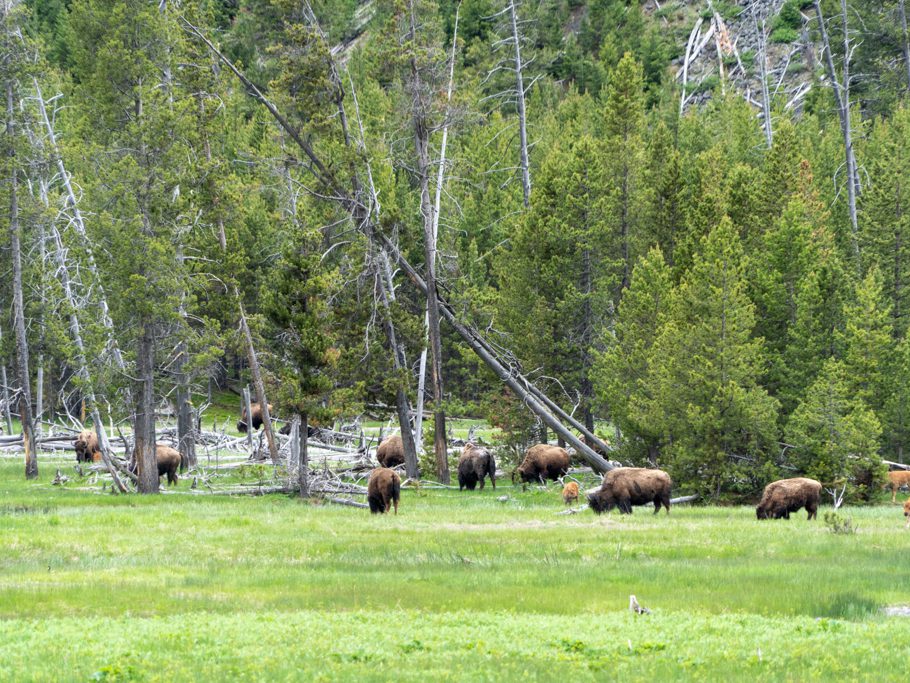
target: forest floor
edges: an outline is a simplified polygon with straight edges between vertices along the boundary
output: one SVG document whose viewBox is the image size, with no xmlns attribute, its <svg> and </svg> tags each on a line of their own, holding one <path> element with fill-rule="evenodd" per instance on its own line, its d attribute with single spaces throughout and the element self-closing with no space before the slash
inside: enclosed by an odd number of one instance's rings
<svg viewBox="0 0 910 683">
<path fill-rule="evenodd" d="M 910 650 L 910 619 L 885 616 L 884 607 L 910 604 L 910 538 L 898 505 L 842 509 L 859 529 L 853 534 L 833 534 L 822 519 L 808 523 L 801 512 L 788 521 L 757 522 L 752 507 L 675 507 L 669 516 L 638 507 L 633 515 L 556 514 L 564 509 L 557 486 L 524 491 L 502 482 L 495 491 L 404 490 L 398 516 L 372 516 L 362 509 L 315 504 L 286 496 L 240 497 L 189 495 L 188 480 L 161 496 L 145 497 L 92 493 L 72 480 L 63 487 L 50 485 L 56 467 L 71 468 L 71 463 L 42 461 L 39 481 L 24 482 L 21 462 L 0 461 L 0 680 L 472 680 L 717 680 L 904 679 Z M 639 616 L 628 611 L 630 593 L 652 612 Z"/>
</svg>

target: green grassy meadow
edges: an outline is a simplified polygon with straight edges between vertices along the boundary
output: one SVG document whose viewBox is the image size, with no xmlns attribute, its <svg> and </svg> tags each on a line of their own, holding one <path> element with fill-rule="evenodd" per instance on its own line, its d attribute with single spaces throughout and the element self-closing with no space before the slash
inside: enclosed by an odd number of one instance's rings
<svg viewBox="0 0 910 683">
<path fill-rule="evenodd" d="M 288 496 L 242 497 L 192 495 L 184 478 L 176 489 L 155 497 L 119 496 L 89 491 L 74 478 L 64 488 L 49 485 L 57 465 L 65 472 L 71 463 L 43 461 L 40 481 L 24 482 L 20 461 L 0 460 L 0 680 L 428 680 L 630 680 L 677 679 L 722 680 L 904 679 L 910 650 L 910 619 L 883 615 L 883 606 L 910 604 L 910 538 L 898 505 L 841 510 L 859 527 L 855 535 L 834 535 L 821 520 L 808 523 L 802 511 L 789 521 L 756 522 L 752 508 L 675 507 L 669 517 L 639 507 L 633 516 L 557 515 L 564 507 L 556 487 L 524 491 L 503 482 L 496 491 L 404 490 L 399 516 L 370 516 L 366 510 L 304 502 Z M 631 592 L 653 612 L 639 617 L 627 610 Z"/>
</svg>

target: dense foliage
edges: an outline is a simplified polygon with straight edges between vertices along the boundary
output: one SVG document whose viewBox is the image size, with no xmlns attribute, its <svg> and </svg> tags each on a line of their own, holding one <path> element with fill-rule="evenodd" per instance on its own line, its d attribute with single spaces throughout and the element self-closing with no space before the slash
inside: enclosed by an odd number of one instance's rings
<svg viewBox="0 0 910 683">
<path fill-rule="evenodd" d="M 853 142 L 862 178 L 856 230 L 850 221 L 839 116 L 820 59 L 801 70 L 782 70 L 807 89 L 794 101 L 787 87 L 772 89 L 773 143 L 768 147 L 757 110 L 732 81 L 702 79 L 697 99 L 680 108 L 679 58 L 702 7 L 677 1 L 656 12 L 649 3 L 621 0 L 547 0 L 514 8 L 500 0 L 335 2 L 27 0 L 3 26 L 8 42 L 19 28 L 34 46 L 31 72 L 4 73 L 16 92 L 16 161 L 29 183 L 20 203 L 32 266 L 26 270 L 30 342 L 45 370 L 45 413 L 73 407 L 81 393 L 65 318 L 77 302 L 98 387 L 114 415 L 130 414 L 122 385 L 152 343 L 156 399 L 168 398 L 176 385 L 245 382 L 246 353 L 237 331 L 238 311 L 245 310 L 279 414 L 308 413 L 317 422 L 373 404 L 391 405 L 401 385 L 414 397 L 426 301 L 393 269 L 364 226 L 395 243 L 421 269 L 426 209 L 414 140 L 428 126 L 431 199 L 438 195 L 439 287 L 462 316 L 507 350 L 556 401 L 614 442 L 619 460 L 666 467 L 680 485 L 716 497 L 754 493 L 770 478 L 795 469 L 832 485 L 846 477 L 872 488 L 881 475 L 878 459 L 901 459 L 910 424 L 910 300 L 910 226 L 905 187 L 910 169 L 910 113 L 896 3 L 852 1 Z M 444 373 L 449 412 L 485 416 L 523 443 L 540 427 L 450 329 L 443 328 Z M 779 40 L 804 32 L 808 52 L 820 49 L 812 3 L 787 2 L 769 25 Z M 523 54 L 531 185 L 529 207 L 523 202 L 514 65 L 515 40 Z M 210 37 L 282 113 L 281 127 L 188 27 Z M 59 283 L 37 255 L 65 248 L 78 297 L 63 301 Z M 410 372 L 394 372 L 380 302 L 386 296 Z M 71 204 L 59 173 L 58 154 L 76 187 L 87 235 L 73 229 Z M 40 83 L 60 147 L 51 147 L 34 103 Z M 832 34 L 841 30 L 838 3 L 821 2 Z M 447 99 L 448 55 L 454 39 L 453 96 Z M 715 3 L 731 21 L 743 10 L 737 3 Z M 128 349 L 125 368 L 111 362 L 111 348 Z M 444 127 L 448 137 L 445 165 L 437 180 Z M 843 69 L 843 44 L 834 41 L 832 60 Z M 755 56 L 743 54 L 742 68 L 756 74 Z M 47 226 L 60 226 L 59 246 Z"/>
</svg>

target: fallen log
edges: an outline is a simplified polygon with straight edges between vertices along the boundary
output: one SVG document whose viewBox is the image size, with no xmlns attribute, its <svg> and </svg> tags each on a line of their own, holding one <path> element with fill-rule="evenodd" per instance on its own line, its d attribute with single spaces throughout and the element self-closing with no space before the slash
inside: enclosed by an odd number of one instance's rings
<svg viewBox="0 0 910 683">
<path fill-rule="evenodd" d="M 910 465 L 902 463 L 899 463 L 887 460 L 883 460 L 882 462 L 892 468 L 904 470 L 910 470 Z"/>
<path fill-rule="evenodd" d="M 360 503 L 352 500 L 339 498 L 330 497 L 324 499 L 328 502 L 334 504 L 366 509 L 369 508 L 369 505 L 365 503 Z"/>
</svg>

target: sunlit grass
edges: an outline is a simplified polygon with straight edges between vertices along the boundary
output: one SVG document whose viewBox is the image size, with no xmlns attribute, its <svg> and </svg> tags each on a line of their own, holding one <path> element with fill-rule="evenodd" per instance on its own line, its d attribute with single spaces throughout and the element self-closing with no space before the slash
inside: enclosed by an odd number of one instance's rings
<svg viewBox="0 0 910 683">
<path fill-rule="evenodd" d="M 406 662 L 414 679 L 419 672 L 464 660 L 466 668 L 452 670 L 472 680 L 483 679 L 487 665 L 548 680 L 547 661 L 562 661 L 575 674 L 596 678 L 599 672 L 749 672 L 779 677 L 784 663 L 822 657 L 826 643 L 852 652 L 853 663 L 875 657 L 876 642 L 852 642 L 853 638 L 887 637 L 900 647 L 910 647 L 910 623 L 881 616 L 881 606 L 910 603 L 909 536 L 898 505 L 841 510 L 859 530 L 853 535 L 834 535 L 822 521 L 807 522 L 803 512 L 788 521 L 758 522 L 751 507 L 675 507 L 669 516 L 640 507 L 632 516 L 558 515 L 564 508 L 556 486 L 525 491 L 504 483 L 481 492 L 404 490 L 399 516 L 371 516 L 363 510 L 302 502 L 292 497 L 209 497 L 190 494 L 185 477 L 176 490 L 156 497 L 122 496 L 73 490 L 82 485 L 74 475 L 65 488 L 50 486 L 56 465 L 43 462 L 39 482 L 24 482 L 20 462 L 0 461 L 0 661 L 34 658 L 34 677 L 42 678 L 41 633 L 91 633 L 98 618 L 118 618 L 120 635 L 114 640 L 129 661 L 146 676 L 150 660 L 157 675 L 172 678 L 199 655 L 213 675 L 232 676 L 258 658 L 283 678 L 298 658 L 302 666 L 315 666 L 318 658 L 300 650 L 288 659 L 275 654 L 267 633 L 280 630 L 282 639 L 304 634 L 336 657 L 328 671 L 385 678 L 396 662 Z M 166 640 L 169 650 L 181 654 L 164 665 L 148 649 L 169 633 L 234 632 L 245 642 L 226 661 L 216 655 L 230 641 L 223 635 L 190 647 L 186 639 Z M 78 652 L 95 652 L 74 669 L 83 680 L 103 665 L 93 637 L 67 637 L 74 658 Z M 458 631 L 468 625 L 492 651 L 465 649 Z M 633 593 L 655 613 L 635 621 L 628 616 L 628 595 Z M 855 669 L 839 661 L 819 659 L 823 673 L 849 675 Z M 685 633 L 698 626 L 702 647 L 688 643 Z M 570 645 L 552 645 L 564 629 Z M 400 650 L 413 640 L 432 644 Z M 324 627 L 310 634 L 311 623 L 322 622 Z M 834 620 L 831 632 L 816 626 Z M 761 662 L 752 650 L 764 648 Z"/>
</svg>

